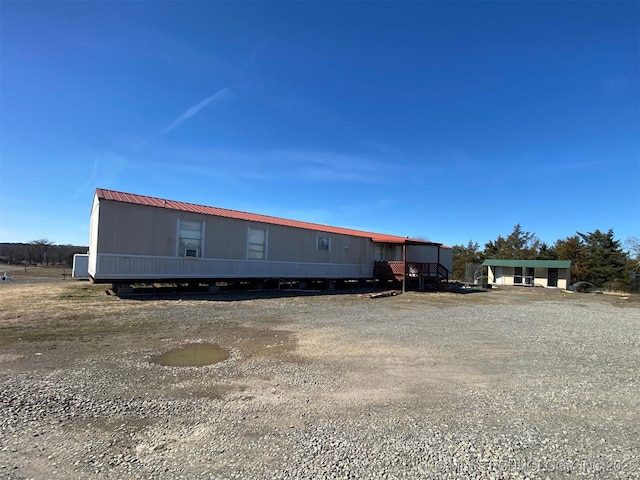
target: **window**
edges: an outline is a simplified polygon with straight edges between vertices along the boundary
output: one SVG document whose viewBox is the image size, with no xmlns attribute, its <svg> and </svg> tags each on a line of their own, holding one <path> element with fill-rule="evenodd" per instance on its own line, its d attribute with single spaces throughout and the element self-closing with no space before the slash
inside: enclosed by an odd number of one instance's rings
<svg viewBox="0 0 640 480">
<path fill-rule="evenodd" d="M 330 238 L 324 237 L 317 237 L 317 250 L 322 251 L 329 251 L 330 249 Z"/>
<path fill-rule="evenodd" d="M 248 259 L 258 259 L 265 260 L 266 258 L 267 234 L 267 230 L 248 227 Z"/>
<path fill-rule="evenodd" d="M 535 273 L 534 268 L 528 267 L 525 270 L 525 283 L 530 286 L 534 285 Z"/>
<path fill-rule="evenodd" d="M 188 257 L 200 257 L 202 251 L 203 223 L 198 221 L 178 220 L 178 255 Z"/>
<path fill-rule="evenodd" d="M 375 261 L 403 261 L 403 249 L 402 245 L 382 244 L 375 244 Z"/>
<path fill-rule="evenodd" d="M 514 284 L 522 284 L 523 278 L 522 280 L 523 271 L 522 267 L 514 267 L 514 276 L 513 280 Z"/>
</svg>

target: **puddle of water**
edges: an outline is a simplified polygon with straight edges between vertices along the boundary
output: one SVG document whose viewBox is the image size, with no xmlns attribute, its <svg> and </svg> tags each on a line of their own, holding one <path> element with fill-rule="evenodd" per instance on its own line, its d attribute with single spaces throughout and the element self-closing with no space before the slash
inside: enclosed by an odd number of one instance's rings
<svg viewBox="0 0 640 480">
<path fill-rule="evenodd" d="M 188 367 L 195 367 L 208 365 L 220 362 L 229 358 L 229 352 L 211 343 L 191 343 L 152 358 L 152 362 L 158 364 L 165 366 Z"/>
</svg>

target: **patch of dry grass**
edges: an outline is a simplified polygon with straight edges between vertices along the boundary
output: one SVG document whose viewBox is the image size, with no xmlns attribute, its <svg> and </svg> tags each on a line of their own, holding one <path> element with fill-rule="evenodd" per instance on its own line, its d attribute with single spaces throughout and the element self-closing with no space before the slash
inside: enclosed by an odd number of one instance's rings
<svg viewBox="0 0 640 480">
<path fill-rule="evenodd" d="M 0 285 L 0 343 L 4 345 L 18 341 L 43 341 L 66 338 L 124 333 L 141 330 L 148 327 L 135 320 L 135 312 L 143 306 L 135 304 L 128 304 L 115 297 L 106 295 L 104 286 L 90 284 L 89 282 L 63 281 L 26 283 L 17 280 Z"/>
<path fill-rule="evenodd" d="M 14 281 L 33 280 L 38 280 L 50 279 L 61 280 L 65 278 L 71 278 L 71 268 L 59 266 L 27 266 L 27 267 L 16 265 L 1 265 L 0 268 L 1 273 L 6 272 Z"/>
<path fill-rule="evenodd" d="M 259 357 L 289 357 L 294 360 L 296 337 L 290 332 L 272 329 L 271 325 L 280 323 L 277 317 L 266 315 L 266 321 L 259 325 L 245 326 L 235 322 L 213 320 L 207 315 L 200 319 L 195 312 L 204 306 L 214 304 L 206 300 L 156 298 L 143 301 L 124 300 L 112 295 L 107 295 L 105 286 L 82 281 L 59 280 L 54 282 L 30 283 L 15 281 L 0 285 L 0 345 L 17 345 L 27 342 L 34 344 L 41 342 L 68 342 L 100 340 L 106 337 L 117 337 L 120 346 L 146 344 L 155 345 L 164 338 L 174 343 L 198 337 L 215 338 L 242 351 L 244 359 Z M 164 313 L 166 308 L 174 308 L 180 304 L 181 310 L 194 311 L 193 317 L 188 316 L 176 323 L 172 317 Z"/>
</svg>

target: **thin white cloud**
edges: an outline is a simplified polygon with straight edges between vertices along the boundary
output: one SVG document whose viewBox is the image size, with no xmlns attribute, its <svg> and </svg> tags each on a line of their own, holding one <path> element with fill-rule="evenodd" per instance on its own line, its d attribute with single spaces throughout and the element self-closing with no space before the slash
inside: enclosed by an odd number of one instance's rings
<svg viewBox="0 0 640 480">
<path fill-rule="evenodd" d="M 111 186 L 116 185 L 122 172 L 126 170 L 139 170 L 146 173 L 143 167 L 136 164 L 136 162 L 126 157 L 110 152 L 98 152 L 94 159 L 91 171 L 88 176 L 87 180 L 77 187 L 72 197 L 74 200 L 97 187 L 104 187 L 108 188 Z"/>
<path fill-rule="evenodd" d="M 163 135 L 169 132 L 193 116 L 212 103 L 227 99 L 231 94 L 231 88 L 224 88 L 196 104 L 188 109 L 168 126 L 157 135 Z"/>
<path fill-rule="evenodd" d="M 278 150 L 270 153 L 274 161 L 283 164 L 289 173 L 303 179 L 315 181 L 342 182 L 373 183 L 379 184 L 388 183 L 393 175 L 389 174 L 383 162 L 375 158 L 365 155 L 334 152 L 293 150 Z"/>
<path fill-rule="evenodd" d="M 404 170 L 396 165 L 391 168 L 379 159 L 366 154 L 297 150 L 257 150 L 253 151 L 225 150 L 191 147 L 175 149 L 166 147 L 154 154 L 154 168 L 167 169 L 175 172 L 174 158 L 181 158 L 181 172 L 214 178 L 219 181 L 232 182 L 238 179 L 247 179 L 265 181 L 281 181 L 287 179 L 299 181 L 330 183 L 388 184 L 395 182 Z"/>
<path fill-rule="evenodd" d="M 84 183 L 77 187 L 75 193 L 73 197 L 75 199 L 82 193 L 89 189 L 94 187 L 94 184 L 98 176 L 98 158 L 94 158 L 92 170 L 88 178 Z"/>
</svg>

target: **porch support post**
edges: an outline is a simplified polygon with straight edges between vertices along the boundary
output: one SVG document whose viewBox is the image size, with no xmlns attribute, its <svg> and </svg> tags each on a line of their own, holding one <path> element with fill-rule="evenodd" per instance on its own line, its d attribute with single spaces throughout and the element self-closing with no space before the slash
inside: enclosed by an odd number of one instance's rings
<svg viewBox="0 0 640 480">
<path fill-rule="evenodd" d="M 403 260 L 403 276 L 402 289 L 402 293 L 406 292 L 407 269 L 406 256 L 406 243 L 403 243 L 403 252 L 402 256 Z"/>
</svg>

